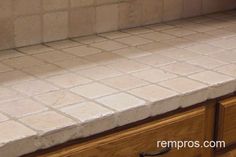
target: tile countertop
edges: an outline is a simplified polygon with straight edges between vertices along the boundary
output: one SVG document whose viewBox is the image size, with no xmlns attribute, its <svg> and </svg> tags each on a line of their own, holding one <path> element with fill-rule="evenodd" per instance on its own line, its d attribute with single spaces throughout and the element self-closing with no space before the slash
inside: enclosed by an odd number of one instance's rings
<svg viewBox="0 0 236 157">
<path fill-rule="evenodd" d="M 186 107 L 236 91 L 236 19 L 235 12 L 223 13 L 143 27 L 79 38 L 10 50 L 0 52 L 0 157 L 13 157 L 56 145 L 73 139 L 90 136 L 110 129 L 160 114 L 182 107 Z"/>
</svg>

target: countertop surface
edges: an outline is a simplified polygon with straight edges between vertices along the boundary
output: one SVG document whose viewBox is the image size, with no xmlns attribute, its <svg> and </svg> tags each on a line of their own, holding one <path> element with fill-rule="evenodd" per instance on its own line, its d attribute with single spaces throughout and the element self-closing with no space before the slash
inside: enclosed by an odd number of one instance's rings
<svg viewBox="0 0 236 157">
<path fill-rule="evenodd" d="M 70 140 L 93 135 L 117 127 L 171 111 L 181 107 L 183 108 L 236 91 L 236 11 L 222 13 L 142 27 L 84 37 L 9 50 L 0 51 L 0 157 L 13 157 L 50 147 Z"/>
</svg>

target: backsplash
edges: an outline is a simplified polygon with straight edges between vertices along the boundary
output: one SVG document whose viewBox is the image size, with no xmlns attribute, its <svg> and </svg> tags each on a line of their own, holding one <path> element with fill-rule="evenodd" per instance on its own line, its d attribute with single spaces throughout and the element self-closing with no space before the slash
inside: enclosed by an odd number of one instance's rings
<svg viewBox="0 0 236 157">
<path fill-rule="evenodd" d="M 219 11 L 232 9 L 236 7 L 236 0 L 0 0 L 0 49 L 5 49 L 19 47 L 69 38 L 105 32 L 139 26 L 188 17 L 190 17 Z"/>
</svg>

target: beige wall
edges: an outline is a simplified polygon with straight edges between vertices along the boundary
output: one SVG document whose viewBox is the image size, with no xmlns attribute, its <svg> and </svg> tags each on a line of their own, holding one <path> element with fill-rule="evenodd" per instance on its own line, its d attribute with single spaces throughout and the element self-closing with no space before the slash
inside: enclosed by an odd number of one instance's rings
<svg viewBox="0 0 236 157">
<path fill-rule="evenodd" d="M 63 39 L 70 37 L 75 37 L 98 33 L 144 25 L 181 18 L 195 16 L 208 13 L 235 8 L 236 4 L 236 0 L 0 0 L 0 49 L 7 49 L 9 48 L 18 47 Z"/>
</svg>

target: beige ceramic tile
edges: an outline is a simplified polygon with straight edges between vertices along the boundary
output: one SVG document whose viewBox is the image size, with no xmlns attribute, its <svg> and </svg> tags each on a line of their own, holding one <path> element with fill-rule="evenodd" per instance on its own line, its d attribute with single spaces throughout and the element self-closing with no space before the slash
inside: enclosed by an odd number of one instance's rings
<svg viewBox="0 0 236 157">
<path fill-rule="evenodd" d="M 190 64 L 196 65 L 207 69 L 212 69 L 223 65 L 226 64 L 226 63 L 212 58 L 204 56 L 200 57 L 197 57 L 194 59 L 188 61 L 186 61 Z"/>
<path fill-rule="evenodd" d="M 24 53 L 29 54 L 34 54 L 46 52 L 51 51 L 53 51 L 53 49 L 47 46 L 43 45 L 33 45 L 35 46 L 30 46 L 19 48 L 17 50 Z"/>
<path fill-rule="evenodd" d="M 96 35 L 92 35 L 90 36 L 80 37 L 72 39 L 80 43 L 85 44 L 90 44 L 100 42 L 102 42 L 108 40 L 104 38 Z"/>
<path fill-rule="evenodd" d="M 51 83 L 56 85 L 62 88 L 68 88 L 73 87 L 79 85 L 85 84 L 90 82 L 92 81 L 88 79 L 73 73 L 65 73 L 63 74 L 54 76 L 47 78 L 47 81 L 51 82 Z"/>
<path fill-rule="evenodd" d="M 126 45 L 113 41 L 102 41 L 104 42 L 94 43 L 90 45 L 96 48 L 99 48 L 106 51 L 110 51 L 119 49 L 127 47 Z"/>
<path fill-rule="evenodd" d="M 11 71 L 13 69 L 11 68 L 10 67 L 5 65 L 1 63 L 0 64 L 0 73 L 3 72 Z"/>
<path fill-rule="evenodd" d="M 82 103 L 69 106 L 61 109 L 61 111 L 79 120 L 83 128 L 82 131 L 82 136 L 86 137 L 87 136 L 96 134 L 113 128 L 117 126 L 114 116 L 113 117 L 114 112 L 93 102 L 84 102 L 86 103 Z"/>
<path fill-rule="evenodd" d="M 99 83 L 89 83 L 91 84 L 76 87 L 71 89 L 71 91 L 82 96 L 92 99 L 108 95 L 112 94 L 118 91 L 114 89 Z"/>
<path fill-rule="evenodd" d="M 227 65 L 214 69 L 215 71 L 228 75 L 235 77 L 236 77 L 236 65 L 234 64 L 230 64 L 228 65 Z"/>
<path fill-rule="evenodd" d="M 41 23 L 41 19 L 39 15 L 33 15 L 31 16 L 26 16 L 20 17 L 15 20 L 15 43 L 16 47 L 31 45 L 36 44 L 42 42 L 42 36 L 41 32 L 42 30 Z"/>
<path fill-rule="evenodd" d="M 0 122 L 2 122 L 8 120 L 9 118 L 4 115 L 0 113 Z"/>
<path fill-rule="evenodd" d="M 136 61 L 137 59 L 137 61 L 142 63 L 147 64 L 158 67 L 161 66 L 167 65 L 173 63 L 177 62 L 176 61 L 176 60 L 163 56 L 156 54 L 152 54 L 147 56 L 135 58 Z"/>
<path fill-rule="evenodd" d="M 68 12 L 66 11 L 59 11 L 61 12 L 57 12 L 47 13 L 43 15 L 43 41 L 46 42 L 58 40 L 64 39 L 68 37 Z"/>
<path fill-rule="evenodd" d="M 130 36 L 130 34 L 118 31 L 114 31 L 112 32 L 102 33 L 98 35 L 101 36 L 105 38 L 112 39 L 121 38 L 125 37 Z"/>
<path fill-rule="evenodd" d="M 173 28 L 175 29 L 170 29 L 162 31 L 165 33 L 179 37 L 184 37 L 182 36 L 190 35 L 196 33 L 194 31 L 188 30 L 184 28 Z"/>
<path fill-rule="evenodd" d="M 44 0 L 42 1 L 43 7 L 43 9 L 47 11 L 53 11 L 63 9 L 67 9 L 69 5 L 69 0 Z"/>
<path fill-rule="evenodd" d="M 231 63 L 236 63 L 236 49 L 235 49 L 231 51 L 226 51 L 220 52 L 212 55 L 210 56 L 221 61 Z"/>
<path fill-rule="evenodd" d="M 172 63 L 174 64 L 170 64 L 166 66 L 161 67 L 161 69 L 165 70 L 166 71 L 180 75 L 184 75 L 185 76 L 195 73 L 205 70 L 197 66 L 186 63 Z"/>
<path fill-rule="evenodd" d="M 185 107 L 188 106 L 202 102 L 208 99 L 208 89 L 206 85 L 196 81 L 191 80 L 187 78 L 177 78 L 175 79 L 168 80 L 160 83 L 158 84 L 160 85 L 170 89 L 178 92 L 182 94 L 180 100 L 181 106 Z"/>
<path fill-rule="evenodd" d="M 166 40 L 176 38 L 176 37 L 171 35 L 159 32 L 155 32 L 153 33 L 154 32 L 150 33 L 142 34 L 140 36 L 147 39 L 157 41 Z"/>
<path fill-rule="evenodd" d="M 6 121 L 2 123 L 0 123 L 0 128 L 1 132 L 0 137 L 0 142 L 3 147 L 2 149 L 1 147 L 1 155 L 4 156 L 16 156 L 23 155 L 33 150 L 34 151 L 36 151 L 40 147 L 35 145 L 36 132 L 29 128 L 23 125 L 18 122 L 14 121 L 10 120 L 12 121 Z M 6 147 L 7 145 L 7 149 L 5 148 L 4 150 L 4 146 Z M 13 142 L 13 141 L 17 141 L 18 142 Z"/>
<path fill-rule="evenodd" d="M 32 81 L 27 81 L 14 85 L 13 86 L 14 89 L 25 94 L 29 96 L 31 96 L 39 94 L 48 92 L 53 91 L 58 89 L 58 88 L 44 81 L 38 80 L 30 80 Z"/>
<path fill-rule="evenodd" d="M 20 121 L 34 129 L 38 131 L 41 135 L 47 133 L 52 132 L 50 131 L 55 131 L 63 128 L 70 127 L 71 127 L 77 123 L 67 117 L 66 117 L 53 111 L 47 111 L 49 112 L 45 112 L 29 116 L 25 117 L 26 118 L 21 118 Z"/>
<path fill-rule="evenodd" d="M 140 79 L 127 75 L 124 75 L 116 77 L 103 80 L 100 81 L 105 84 L 120 90 L 127 90 L 138 87 L 143 86 L 148 84 L 148 83 Z"/>
<path fill-rule="evenodd" d="M 14 9 L 15 15 L 26 15 L 40 13 L 41 9 L 41 1 L 39 0 L 32 1 L 30 0 L 15 0 L 14 3 Z"/>
<path fill-rule="evenodd" d="M 0 61 L 3 60 L 17 57 L 24 56 L 24 54 L 19 52 L 20 51 L 18 51 L 11 49 L 9 50 L 4 50 L 0 51 Z"/>
<path fill-rule="evenodd" d="M 137 28 L 132 28 L 124 30 L 121 31 L 134 35 L 142 34 L 147 33 L 154 32 L 152 30 L 144 27 L 135 27 Z"/>
<path fill-rule="evenodd" d="M 124 125 L 133 122 L 143 119 L 147 118 L 149 116 L 149 112 L 148 108 L 145 104 L 145 101 L 141 99 L 139 99 L 129 94 L 124 93 L 121 93 L 117 94 L 105 97 L 102 98 L 97 100 L 100 103 L 104 105 L 113 110 L 118 111 L 117 116 L 118 125 Z"/>
<path fill-rule="evenodd" d="M 174 26 L 163 23 L 159 23 L 161 24 L 155 24 L 147 26 L 146 27 L 155 31 L 161 31 L 169 29 L 172 29 L 176 27 Z"/>
<path fill-rule="evenodd" d="M 212 46 L 208 44 L 204 44 L 198 43 L 196 44 L 195 44 L 189 47 L 185 48 L 186 49 L 194 52 L 197 53 L 205 55 L 208 55 L 216 53 L 225 50 L 218 47 Z"/>
<path fill-rule="evenodd" d="M 44 65 L 29 67 L 23 69 L 21 70 L 27 73 L 40 78 L 44 78 L 56 75 L 62 74 L 66 72 L 65 70 L 54 65 L 50 64 L 44 64 Z"/>
<path fill-rule="evenodd" d="M 235 89 L 235 81 L 232 77 L 228 76 L 216 72 L 208 71 L 204 71 L 206 72 L 202 72 L 188 76 L 192 79 L 202 82 L 206 84 L 211 85 L 211 87 L 209 93 L 209 98 L 214 98 L 225 95 L 234 91 Z"/>
<path fill-rule="evenodd" d="M 120 60 L 116 62 L 112 63 L 108 65 L 106 66 L 108 66 L 122 72 L 127 73 L 135 72 L 147 69 L 149 68 L 149 66 L 133 61 L 134 60 L 122 59 L 124 60 Z"/>
<path fill-rule="evenodd" d="M 176 92 L 172 91 L 156 85 L 150 85 L 146 86 L 134 89 L 129 91 L 129 93 L 130 93 L 134 95 L 144 99 L 148 101 L 153 102 L 160 100 L 169 98 L 170 97 L 176 96 L 177 94 Z"/>
<path fill-rule="evenodd" d="M 8 60 L 4 60 L 3 63 L 5 63 L 5 64 L 15 68 L 22 69 L 27 67 L 38 66 L 45 64 L 44 62 L 37 59 L 33 57 L 29 56 L 24 56 L 20 57 L 14 58 Z"/>
<path fill-rule="evenodd" d="M 63 90 L 57 90 L 59 91 L 55 91 L 39 95 L 35 96 L 34 98 L 43 103 L 47 105 L 52 107 L 57 108 L 64 106 L 71 105 L 71 104 L 80 103 L 84 101 L 84 98 L 73 93 L 69 91 Z"/>
<path fill-rule="evenodd" d="M 167 51 L 167 50 L 175 48 L 171 45 L 170 46 L 168 42 L 168 44 L 160 42 L 151 42 L 153 43 L 149 43 L 144 45 L 137 46 L 137 48 L 143 50 L 143 51 L 147 51 L 151 53 L 158 53 L 163 51 Z"/>
<path fill-rule="evenodd" d="M 151 40 L 146 39 L 136 36 L 131 36 L 129 37 L 122 38 L 116 39 L 116 40 L 122 43 L 126 44 L 130 46 L 135 46 L 142 45 L 152 42 Z"/>
<path fill-rule="evenodd" d="M 92 55 L 85 56 L 84 58 L 94 63 L 99 64 L 105 65 L 108 64 L 118 61 L 122 59 L 122 57 L 113 53 L 112 53 L 102 52 L 104 53 L 100 53 Z"/>
<path fill-rule="evenodd" d="M 124 57 L 131 58 L 141 57 L 144 56 L 149 55 L 152 53 L 144 50 L 141 50 L 137 48 L 133 47 L 129 47 L 127 48 L 121 49 L 113 51 L 111 52 L 117 54 Z"/>
<path fill-rule="evenodd" d="M 86 7 L 84 8 L 74 9 L 70 11 L 69 29 L 69 36 L 71 37 L 75 37 L 89 35 L 94 34 L 95 32 L 96 12 L 95 7 Z M 84 42 L 88 42 L 87 41 L 86 39 L 90 37 L 82 37 L 83 39 L 85 38 L 85 40 L 78 39 L 78 41 Z M 79 2 L 82 0 L 73 0 Z"/>
<path fill-rule="evenodd" d="M 177 48 L 176 49 L 172 49 L 167 51 L 164 51 L 160 54 L 162 55 L 176 60 L 181 61 L 185 61 L 196 58 L 196 57 L 200 56 L 200 55 L 191 51 L 183 49 Z"/>
<path fill-rule="evenodd" d="M 57 51 L 51 51 L 47 52 L 34 55 L 32 56 L 34 57 L 47 62 L 52 63 L 58 62 L 60 61 L 73 59 L 76 56 L 72 55 L 59 51 L 55 50 Z"/>
<path fill-rule="evenodd" d="M 27 116 L 33 114 L 47 110 L 47 108 L 46 107 L 31 99 L 18 99 L 20 100 L 16 100 L 0 103 L 0 111 L 9 115 L 16 118 Z"/>
<path fill-rule="evenodd" d="M 0 102 L 2 102 L 18 99 L 19 99 L 24 97 L 19 93 L 9 88 L 4 87 L 0 87 Z"/>
<path fill-rule="evenodd" d="M 59 41 L 56 41 L 48 43 L 46 43 L 47 46 L 57 49 L 61 49 L 73 47 L 78 46 L 82 45 L 81 44 L 77 42 L 75 42 L 71 40 L 63 40 Z"/>
<path fill-rule="evenodd" d="M 17 71 L 13 70 L 15 71 L 10 71 L 2 73 L 0 76 L 0 81 L 1 85 L 11 85 L 19 83 L 26 81 L 36 79 L 32 76 L 27 74 L 20 71 Z"/>
<path fill-rule="evenodd" d="M 132 75 L 138 78 L 148 81 L 152 83 L 155 83 L 166 80 L 177 77 L 177 75 L 167 72 L 157 69 L 147 69 L 149 70 L 139 71 L 141 72 L 132 73 Z"/>
<path fill-rule="evenodd" d="M 68 52 L 69 53 L 80 57 L 94 54 L 102 52 L 102 50 L 95 48 L 87 46 L 76 46 L 78 47 L 66 48 L 68 49 L 63 49 L 64 52 Z"/>
<path fill-rule="evenodd" d="M 105 67 L 106 66 L 97 66 L 95 67 L 83 70 L 79 70 L 78 73 L 79 74 L 82 76 L 84 76 L 90 78 L 94 80 L 99 80 L 103 79 L 117 76 L 122 74 L 122 73 L 113 69 Z"/>
<path fill-rule="evenodd" d="M 162 43 L 167 44 L 168 44 L 175 47 L 182 48 L 189 47 L 196 43 L 197 42 L 194 42 L 190 40 L 182 38 L 174 38 L 176 39 L 171 39 L 163 41 L 161 41 Z"/>
<path fill-rule="evenodd" d="M 100 33 L 101 32 L 106 32 L 116 30 L 118 29 L 118 21 L 119 15 L 118 4 L 113 4 L 109 5 L 105 5 L 96 7 L 96 32 Z M 112 14 L 109 14 L 109 12 L 112 12 Z"/>
</svg>

